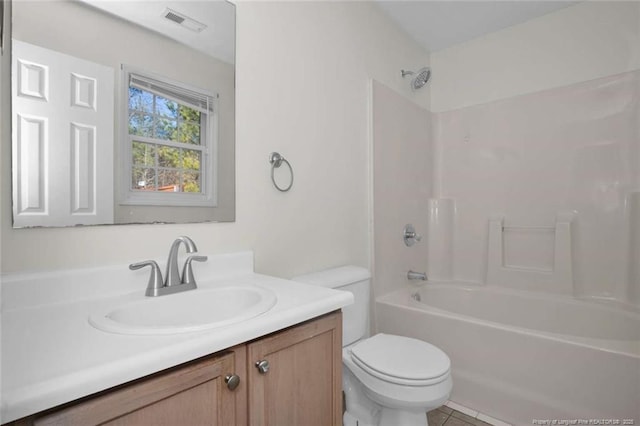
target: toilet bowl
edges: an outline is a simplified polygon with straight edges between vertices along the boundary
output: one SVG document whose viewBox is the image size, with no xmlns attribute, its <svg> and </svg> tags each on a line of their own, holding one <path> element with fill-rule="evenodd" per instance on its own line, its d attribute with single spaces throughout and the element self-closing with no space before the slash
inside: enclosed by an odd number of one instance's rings
<svg viewBox="0 0 640 426">
<path fill-rule="evenodd" d="M 441 405 L 448 399 L 452 389 L 449 358 L 442 350 L 426 342 L 408 337 L 385 334 L 378 334 L 367 338 L 370 277 L 368 270 L 353 266 L 346 266 L 293 278 L 297 281 L 353 292 L 355 301 L 354 305 L 343 308 L 343 388 L 346 403 L 343 426 L 423 426 L 427 424 L 426 412 Z"/>
<path fill-rule="evenodd" d="M 343 349 L 343 366 L 360 384 L 359 388 L 355 386 L 344 387 L 347 404 L 347 411 L 354 411 L 360 413 L 357 424 L 386 425 L 424 426 L 426 422 L 426 412 L 443 404 L 448 398 L 452 389 L 452 381 L 450 373 L 450 361 L 446 354 L 436 347 L 425 342 L 400 336 L 382 334 L 378 334 L 372 337 L 361 340 Z M 353 396 L 353 392 L 363 392 L 374 404 L 362 404 L 362 398 Z M 366 409 L 356 408 L 355 405 L 365 405 Z M 365 417 L 362 412 L 372 413 Z"/>
</svg>

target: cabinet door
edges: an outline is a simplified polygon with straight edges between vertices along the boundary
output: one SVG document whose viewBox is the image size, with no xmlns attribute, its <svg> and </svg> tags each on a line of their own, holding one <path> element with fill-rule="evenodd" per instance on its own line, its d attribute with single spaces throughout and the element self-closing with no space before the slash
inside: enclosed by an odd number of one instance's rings
<svg viewBox="0 0 640 426">
<path fill-rule="evenodd" d="M 341 358 L 342 332 L 342 319 L 340 311 L 328 315 L 259 340 L 248 345 L 249 415 L 249 423 L 253 426 L 326 426 L 342 424 L 342 362 Z M 255 364 L 261 361 L 267 361 L 269 366 L 267 372 L 261 372 Z"/>
<path fill-rule="evenodd" d="M 236 400 L 237 392 L 244 392 L 240 386 L 233 391 L 229 389 L 225 381 L 225 376 L 235 373 L 235 353 L 231 352 L 191 363 L 153 376 L 105 393 L 48 415 L 35 419 L 34 425 L 145 425 L 171 425 L 221 425 L 226 426 L 245 423 L 246 419 L 237 419 L 238 411 L 245 411 L 246 407 L 236 407 L 237 400 L 244 403 L 245 399 L 241 396 Z"/>
</svg>

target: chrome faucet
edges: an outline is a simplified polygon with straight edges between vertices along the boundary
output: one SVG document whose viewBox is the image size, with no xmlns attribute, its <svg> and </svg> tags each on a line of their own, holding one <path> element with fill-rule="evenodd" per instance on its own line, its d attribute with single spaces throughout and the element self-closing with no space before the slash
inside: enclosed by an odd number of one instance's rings
<svg viewBox="0 0 640 426">
<path fill-rule="evenodd" d="M 409 270 L 407 274 L 407 278 L 410 280 L 420 280 L 427 281 L 427 277 L 426 273 L 421 272 L 417 272 L 410 270 Z"/>
<path fill-rule="evenodd" d="M 202 262 L 207 260 L 207 256 L 189 256 L 185 262 L 182 273 L 182 277 L 180 276 L 177 257 L 180 246 L 183 242 L 188 253 L 198 252 L 195 244 L 189 237 L 181 236 L 172 243 L 169 254 L 164 283 L 162 278 L 162 274 L 158 265 L 155 261 L 149 260 L 129 265 L 130 270 L 135 270 L 147 266 L 151 266 L 151 273 L 146 291 L 146 296 L 159 296 L 198 288 L 197 287 L 192 268 L 192 261 L 198 261 Z"/>
<path fill-rule="evenodd" d="M 184 243 L 187 253 L 192 253 L 197 252 L 197 248 L 194 242 L 188 237 L 184 236 L 180 236 L 172 243 L 169 254 L 167 263 L 164 286 L 169 287 L 181 284 L 182 282 L 179 272 L 178 261 L 178 251 L 181 243 Z"/>
</svg>

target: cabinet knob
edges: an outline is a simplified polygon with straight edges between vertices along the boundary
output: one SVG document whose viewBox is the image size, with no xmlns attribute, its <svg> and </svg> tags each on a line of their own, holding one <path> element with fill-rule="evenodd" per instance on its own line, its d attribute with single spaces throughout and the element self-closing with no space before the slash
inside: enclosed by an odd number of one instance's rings
<svg viewBox="0 0 640 426">
<path fill-rule="evenodd" d="M 255 365 L 258 370 L 260 374 L 266 374 L 269 370 L 269 362 L 266 360 L 260 360 L 255 363 Z"/>
<path fill-rule="evenodd" d="M 239 386 L 240 382 L 240 378 L 239 376 L 235 374 L 230 374 L 232 375 L 227 375 L 225 378 L 225 382 L 227 385 L 228 389 L 232 391 L 236 389 Z"/>
</svg>

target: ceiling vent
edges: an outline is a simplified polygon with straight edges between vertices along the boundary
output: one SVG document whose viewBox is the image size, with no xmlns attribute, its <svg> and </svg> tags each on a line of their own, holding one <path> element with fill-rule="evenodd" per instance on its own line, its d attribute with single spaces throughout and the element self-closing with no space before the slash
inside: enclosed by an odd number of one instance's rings
<svg viewBox="0 0 640 426">
<path fill-rule="evenodd" d="M 199 22 L 187 16 L 169 8 L 168 8 L 163 12 L 163 17 L 185 28 L 194 32 L 201 32 L 208 26 Z"/>
</svg>

